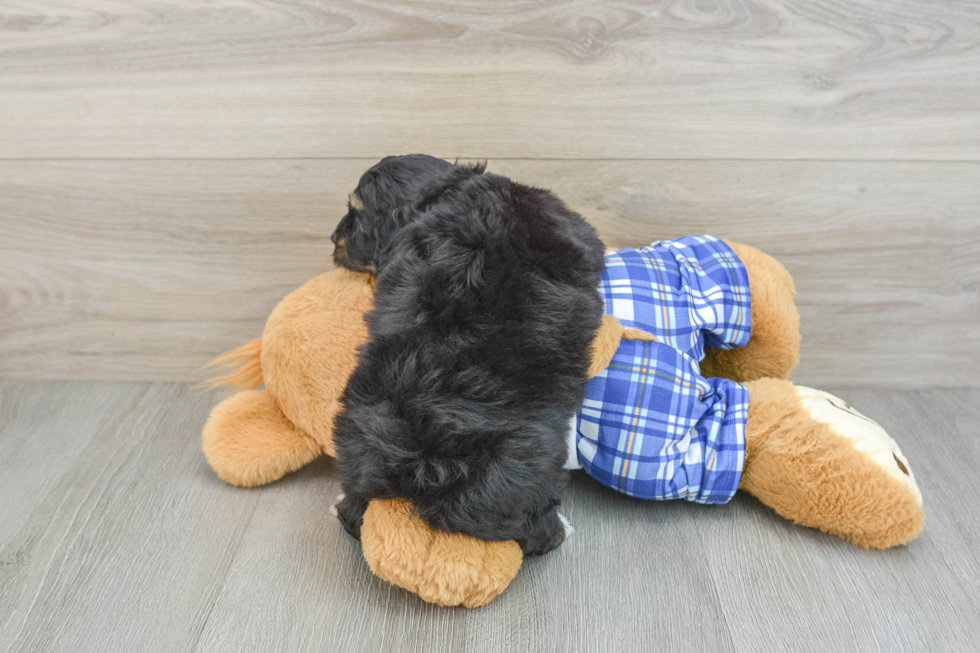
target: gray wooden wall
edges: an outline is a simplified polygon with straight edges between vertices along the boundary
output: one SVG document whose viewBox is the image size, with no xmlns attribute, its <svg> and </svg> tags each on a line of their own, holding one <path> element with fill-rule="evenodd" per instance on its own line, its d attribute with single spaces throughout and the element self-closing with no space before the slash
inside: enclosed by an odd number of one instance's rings
<svg viewBox="0 0 980 653">
<path fill-rule="evenodd" d="M 361 171 L 382 155 L 420 151 L 451 158 L 489 159 L 489 169 L 552 188 L 591 220 L 613 247 L 704 231 L 755 245 L 781 258 L 797 279 L 805 339 L 797 381 L 826 386 L 980 386 L 980 3 L 921 0 L 719 0 L 471 3 L 224 0 L 201 2 L 116 0 L 0 1 L 0 377 L 129 380 L 198 380 L 200 365 L 217 353 L 259 335 L 269 309 L 289 290 L 330 267 L 328 238 Z"/>
</svg>

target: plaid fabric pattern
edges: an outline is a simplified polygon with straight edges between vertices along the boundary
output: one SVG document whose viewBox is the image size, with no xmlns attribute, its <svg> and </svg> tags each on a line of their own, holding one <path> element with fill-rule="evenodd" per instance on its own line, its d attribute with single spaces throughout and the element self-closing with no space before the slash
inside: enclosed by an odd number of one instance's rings
<svg viewBox="0 0 980 653">
<path fill-rule="evenodd" d="M 747 344 L 750 334 L 750 294 L 746 269 L 732 250 L 719 239 L 706 235 L 659 242 L 639 249 L 628 248 L 607 254 L 601 289 L 607 312 L 614 315 L 625 325 L 647 330 L 657 337 L 657 342 L 623 340 L 607 369 L 588 382 L 583 406 L 574 422 L 578 461 L 598 481 L 632 496 L 651 499 L 681 498 L 702 503 L 726 503 L 736 492 L 744 462 L 748 393 L 744 386 L 727 379 L 701 377 L 699 366 L 706 345 L 727 349 Z"/>
<path fill-rule="evenodd" d="M 606 254 L 600 291 L 606 302 L 606 312 L 614 315 L 626 326 L 633 326 L 652 332 L 660 341 L 684 352 L 699 362 L 704 358 L 704 346 L 727 349 L 747 345 L 750 333 L 750 297 L 747 272 L 735 252 L 722 241 L 709 234 L 659 242 L 638 249 L 626 248 Z"/>
</svg>

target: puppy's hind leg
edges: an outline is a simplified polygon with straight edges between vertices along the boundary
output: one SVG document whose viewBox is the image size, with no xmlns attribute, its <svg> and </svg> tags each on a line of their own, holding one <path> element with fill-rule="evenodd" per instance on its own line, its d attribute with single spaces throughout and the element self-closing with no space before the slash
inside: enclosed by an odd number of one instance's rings
<svg viewBox="0 0 980 653">
<path fill-rule="evenodd" d="M 364 514 L 368 506 L 369 500 L 362 496 L 357 496 L 349 495 L 341 495 L 338 501 L 331 509 L 337 516 L 346 531 L 353 537 L 359 540 L 361 535 L 361 529 L 363 522 Z"/>
<path fill-rule="evenodd" d="M 543 555 L 560 546 L 571 532 L 571 528 L 559 513 L 557 506 L 528 521 L 525 535 L 517 540 L 521 547 L 525 556 L 532 556 Z"/>
</svg>

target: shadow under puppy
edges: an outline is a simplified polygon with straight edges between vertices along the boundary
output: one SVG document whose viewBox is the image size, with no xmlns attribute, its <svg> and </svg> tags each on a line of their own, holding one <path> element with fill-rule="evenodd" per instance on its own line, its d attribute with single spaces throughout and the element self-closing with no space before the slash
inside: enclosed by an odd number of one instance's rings
<svg viewBox="0 0 980 653">
<path fill-rule="evenodd" d="M 549 191 L 525 186 L 475 166 L 455 165 L 423 154 L 386 158 L 363 174 L 344 217 L 333 236 L 336 263 L 350 269 L 376 272 L 375 309 L 366 316 L 369 336 L 346 387 L 334 430 L 344 494 L 336 509 L 348 533 L 358 538 L 364 513 L 370 498 L 408 498 L 433 528 L 466 533 L 482 540 L 517 540 L 526 555 L 544 554 L 562 543 L 566 534 L 558 508 L 566 480 L 567 430 L 583 398 L 592 338 L 599 326 L 604 307 L 597 291 L 605 250 L 593 227 Z"/>
</svg>

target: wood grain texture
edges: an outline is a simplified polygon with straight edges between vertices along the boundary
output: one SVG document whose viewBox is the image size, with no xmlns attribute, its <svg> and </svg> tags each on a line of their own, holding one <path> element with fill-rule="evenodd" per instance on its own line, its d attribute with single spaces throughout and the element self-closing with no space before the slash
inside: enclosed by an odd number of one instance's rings
<svg viewBox="0 0 980 653">
<path fill-rule="evenodd" d="M 35 161 L 0 163 L 0 377 L 129 380 L 201 380 L 200 366 L 215 355 L 260 335 L 267 313 L 285 294 L 331 266 L 329 235 L 342 214 L 345 197 L 369 162 L 364 160 L 190 161 Z M 759 247 L 782 260 L 796 278 L 804 335 L 798 381 L 819 386 L 980 386 L 980 184 L 980 163 L 696 161 L 547 161 L 491 160 L 490 170 L 553 189 L 597 226 L 608 244 L 623 247 L 691 233 L 713 233 Z"/>
<path fill-rule="evenodd" d="M 477 3 L 323 0 L 213 0 L 206 2 L 111 0 L 0 0 L 0 156 L 8 158 L 49 157 L 377 157 L 394 152 L 423 151 L 449 157 L 588 158 L 699 158 L 980 160 L 980 7 L 973 1 L 777 0 L 547 1 L 511 0 L 488 7 Z"/>
<path fill-rule="evenodd" d="M 851 391 L 836 393 L 881 423 L 901 446 L 911 462 L 924 497 L 927 518 L 924 533 L 908 546 L 885 551 L 865 551 L 777 519 L 773 512 L 751 497 L 739 496 L 729 517 L 713 512 L 697 522 L 710 558 L 730 560 L 730 564 L 711 566 L 736 647 L 740 650 L 795 651 L 851 650 L 862 651 L 963 651 L 975 649 L 980 625 L 977 566 L 971 550 L 980 531 L 971 506 L 976 499 L 975 483 L 965 479 L 977 453 L 975 426 L 978 415 L 976 391 Z M 959 480 L 968 484 L 955 500 L 942 495 Z"/>
<path fill-rule="evenodd" d="M 733 651 L 698 535 L 678 514 L 683 504 L 645 504 L 593 486 L 584 478 L 573 484 L 563 503 L 565 512 L 578 528 L 580 515 L 585 530 L 575 551 L 563 549 L 546 557 L 528 561 L 506 592 L 507 600 L 496 600 L 480 610 L 446 609 L 429 604 L 378 579 L 369 572 L 358 547 L 323 509 L 340 493 L 339 478 L 327 462 L 265 489 L 226 583 L 199 643 L 202 651 L 286 651 L 361 650 L 427 653 L 431 651 L 544 651 L 635 650 L 637 642 L 658 641 L 670 652 Z M 619 515 L 628 535 L 613 541 L 596 520 L 612 512 Z M 680 620 L 675 611 L 651 609 L 667 593 L 677 605 L 698 606 Z M 639 540 L 646 551 L 670 551 L 671 562 L 664 565 L 663 556 L 639 554 L 634 544 Z M 248 595 L 261 595 L 260 601 L 241 601 Z M 630 573 L 623 573 L 624 560 L 628 561 Z"/>
<path fill-rule="evenodd" d="M 334 464 L 326 458 L 264 489 L 235 489 L 218 482 L 200 453 L 199 432 L 213 399 L 182 385 L 11 381 L 0 384 L 4 411 L 14 417 L 0 425 L 0 453 L 13 442 L 78 452 L 67 466 L 55 453 L 47 469 L 22 456 L 0 456 L 0 496 L 16 496 L 29 470 L 38 496 L 0 544 L 0 651 L 142 652 L 147 651 L 420 651 L 592 652 L 640 650 L 777 652 L 846 650 L 903 652 L 972 650 L 980 624 L 980 570 L 972 548 L 980 535 L 975 470 L 979 390 L 834 390 L 888 428 L 910 460 L 926 500 L 927 520 L 925 532 L 907 547 L 873 553 L 782 520 L 752 498 L 740 495 L 728 506 L 704 506 L 680 502 L 646 502 L 625 497 L 577 472 L 562 504 L 578 531 L 556 552 L 528 562 L 511 586 L 488 606 L 475 610 L 437 608 L 370 575 L 358 548 L 327 510 L 340 488 Z M 38 407 L 60 399 L 62 408 L 47 414 Z M 949 487 L 961 488 L 962 496 L 949 500 Z"/>
<path fill-rule="evenodd" d="M 66 384 L 50 386 L 47 392 L 38 392 L 36 388 L 16 382 L 0 381 L 0 468 L 4 479 L 0 486 L 0 551 L 21 527 L 32 512 L 66 472 L 71 468 L 96 434 L 105 428 L 112 416 L 132 404 L 141 393 L 138 387 L 131 385 L 108 388 L 102 385 Z M 0 556 L 0 566 L 13 562 Z"/>
<path fill-rule="evenodd" d="M 48 448 L 84 447 L 72 466 L 54 483 L 0 552 L 0 651 L 193 651 L 262 490 L 243 495 L 211 475 L 200 449 L 200 430 L 211 400 L 185 385 L 93 386 L 106 396 L 55 417 L 36 410 L 34 439 Z M 21 399 L 23 410 L 68 391 L 83 399 L 92 391 L 77 384 L 62 386 L 33 386 L 34 399 Z M 71 442 L 74 437 L 88 437 L 77 425 L 95 421 L 116 395 L 130 395 L 104 417 L 104 424 L 87 444 Z M 4 461 L 0 482 L 12 492 L 24 471 Z M 20 428 L 10 423 L 0 437 L 18 439 Z M 34 472 L 51 481 L 41 468 Z"/>
</svg>

